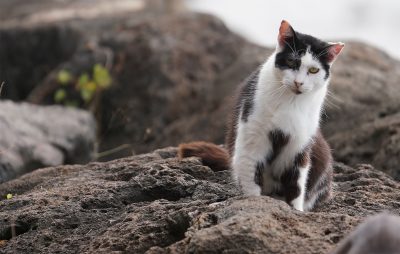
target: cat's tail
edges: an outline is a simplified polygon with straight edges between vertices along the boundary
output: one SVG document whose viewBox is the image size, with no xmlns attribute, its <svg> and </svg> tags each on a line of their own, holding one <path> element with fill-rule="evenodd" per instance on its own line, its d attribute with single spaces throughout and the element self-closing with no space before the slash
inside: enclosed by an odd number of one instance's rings
<svg viewBox="0 0 400 254">
<path fill-rule="evenodd" d="M 212 170 L 217 171 L 228 170 L 230 167 L 230 158 L 228 152 L 223 148 L 215 144 L 207 142 L 199 141 L 200 142 L 195 142 L 180 144 L 178 150 L 178 156 L 181 160 L 186 157 L 197 157 L 201 158 L 203 164 L 211 168 Z"/>
</svg>

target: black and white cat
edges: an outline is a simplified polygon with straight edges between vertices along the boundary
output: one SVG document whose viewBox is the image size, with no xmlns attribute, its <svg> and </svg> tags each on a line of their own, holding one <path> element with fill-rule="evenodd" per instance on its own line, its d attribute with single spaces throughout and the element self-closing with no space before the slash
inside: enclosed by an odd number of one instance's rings
<svg viewBox="0 0 400 254">
<path fill-rule="evenodd" d="M 294 31 L 288 22 L 282 21 L 279 31 L 278 44 L 275 51 L 260 68 L 251 75 L 242 85 L 237 94 L 236 102 L 228 128 L 226 143 L 227 151 L 211 143 L 197 142 L 180 145 L 179 157 L 197 156 L 203 159 L 203 163 L 217 170 L 231 168 L 233 175 L 245 194 L 251 196 L 268 195 L 284 199 L 296 209 L 301 211 L 310 210 L 317 204 L 329 198 L 331 193 L 332 171 L 332 158 L 329 146 L 324 139 L 319 129 L 320 115 L 327 92 L 330 74 L 330 67 L 344 46 L 344 43 L 327 43 L 311 36 Z"/>
</svg>

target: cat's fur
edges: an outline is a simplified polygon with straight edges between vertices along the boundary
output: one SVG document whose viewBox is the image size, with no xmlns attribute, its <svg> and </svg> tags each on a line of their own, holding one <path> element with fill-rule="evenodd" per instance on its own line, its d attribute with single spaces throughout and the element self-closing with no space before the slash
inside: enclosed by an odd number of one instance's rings
<svg viewBox="0 0 400 254">
<path fill-rule="evenodd" d="M 282 21 L 278 37 L 278 44 L 275 51 L 262 66 L 249 77 L 240 88 L 237 94 L 236 102 L 231 119 L 228 125 L 226 140 L 227 153 L 222 149 L 214 145 L 203 146 L 199 150 L 199 143 L 181 144 L 179 154 L 182 159 L 186 155 L 197 156 L 210 165 L 210 161 L 221 166 L 225 169 L 228 161 L 231 165 L 233 176 L 237 181 L 246 195 L 269 195 L 284 199 L 295 208 L 302 211 L 311 209 L 317 204 L 329 198 L 331 192 L 332 170 L 332 159 L 329 146 L 323 137 L 319 129 L 320 116 L 324 100 L 327 93 L 331 65 L 343 47 L 343 43 L 327 43 L 310 36 L 295 32 L 288 22 Z"/>
</svg>

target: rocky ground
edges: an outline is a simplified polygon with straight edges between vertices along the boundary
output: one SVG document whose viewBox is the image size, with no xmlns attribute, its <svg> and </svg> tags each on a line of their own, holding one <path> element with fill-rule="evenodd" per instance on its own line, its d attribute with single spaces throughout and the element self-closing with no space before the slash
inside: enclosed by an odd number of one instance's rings
<svg viewBox="0 0 400 254">
<path fill-rule="evenodd" d="M 0 253 L 222 253 L 326 253 L 334 249 L 346 234 L 371 215 L 385 210 L 399 216 L 400 142 L 400 62 L 373 47 L 361 43 L 347 42 L 345 49 L 334 65 L 330 90 L 323 118 L 323 131 L 333 149 L 335 160 L 345 163 L 335 163 L 334 197 L 330 202 L 312 212 L 299 213 L 282 202 L 268 197 L 244 198 L 230 179 L 228 171 L 214 172 L 194 158 L 177 161 L 175 148 L 168 148 L 141 155 L 129 156 L 188 141 L 203 140 L 223 143 L 226 116 L 230 109 L 230 99 L 237 85 L 271 53 L 273 49 L 256 46 L 229 31 L 221 21 L 212 16 L 179 11 L 166 15 L 142 9 L 141 4 L 119 9 L 99 8 L 108 1 L 85 0 L 18 2 L 22 5 L 17 8 L 10 1 L 0 0 L 0 80 L 5 80 L 2 98 L 45 105 L 52 103 L 58 72 L 64 69 L 77 76 L 89 70 L 96 64 L 103 64 L 113 77 L 113 86 L 100 94 L 97 106 L 90 109 L 95 116 L 76 110 L 9 102 L 0 103 L 0 122 L 2 133 L 0 140 L 0 183 L 37 168 L 41 169 L 0 185 Z M 95 151 L 96 130 L 101 152 L 125 145 L 128 149 L 109 154 L 103 160 L 127 156 L 122 159 L 103 163 L 97 162 L 86 165 L 47 167 L 62 164 L 87 163 Z M 338 253 L 348 253 L 350 243 L 357 243 L 357 237 L 343 240 Z M 126 0 L 116 0 L 114 6 L 123 6 Z M 5 199 L 7 194 L 13 194 L 12 199 Z"/>
<path fill-rule="evenodd" d="M 302 213 L 294 210 L 285 203 L 268 197 L 243 198 L 231 180 L 229 171 L 214 172 L 194 158 L 189 158 L 180 162 L 176 157 L 176 149 L 168 148 L 146 154 L 104 163 L 93 163 L 83 166 L 64 166 L 41 169 L 0 186 L 0 193 L 15 193 L 14 198 L 0 201 L 0 238 L 2 246 L 0 253 L 208 253 L 326 253 L 334 248 L 343 237 L 368 216 L 385 210 L 400 215 L 400 184 L 367 164 L 352 168 L 339 163 L 335 164 L 334 197 L 330 202 L 312 212 Z M 11 239 L 14 230 L 16 237 Z"/>
</svg>

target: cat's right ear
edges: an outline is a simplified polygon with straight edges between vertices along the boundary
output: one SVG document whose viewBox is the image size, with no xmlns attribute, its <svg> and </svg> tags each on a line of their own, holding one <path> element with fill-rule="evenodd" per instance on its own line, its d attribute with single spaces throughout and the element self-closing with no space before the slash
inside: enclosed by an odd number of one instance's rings
<svg viewBox="0 0 400 254">
<path fill-rule="evenodd" d="M 295 32 L 293 28 L 291 26 L 286 20 L 282 20 L 279 30 L 278 40 L 278 44 L 280 48 L 283 48 L 288 42 L 290 40 L 295 36 Z"/>
</svg>

